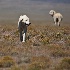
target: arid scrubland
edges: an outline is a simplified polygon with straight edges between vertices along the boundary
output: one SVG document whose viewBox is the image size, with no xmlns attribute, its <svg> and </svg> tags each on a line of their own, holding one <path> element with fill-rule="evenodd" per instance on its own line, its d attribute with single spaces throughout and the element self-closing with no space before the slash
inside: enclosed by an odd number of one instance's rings
<svg viewBox="0 0 70 70">
<path fill-rule="evenodd" d="M 28 27 L 27 35 L 27 39 L 25 43 L 20 42 L 19 37 L 19 32 L 16 24 L 12 25 L 14 24 L 0 24 L 0 70 L 70 70 L 70 26 L 68 25 L 63 25 L 59 27 L 57 26 L 53 26 L 52 24 L 52 26 L 44 24 L 45 25 L 41 24 L 42 25 L 38 24 L 33 24 Z"/>
</svg>

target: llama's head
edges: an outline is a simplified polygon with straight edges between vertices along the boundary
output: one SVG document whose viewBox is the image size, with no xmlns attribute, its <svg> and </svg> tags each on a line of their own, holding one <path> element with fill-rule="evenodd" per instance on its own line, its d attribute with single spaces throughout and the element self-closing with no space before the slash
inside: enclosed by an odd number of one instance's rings
<svg viewBox="0 0 70 70">
<path fill-rule="evenodd" d="M 53 17 L 56 12 L 54 10 L 50 10 L 49 14 Z"/>
<path fill-rule="evenodd" d="M 25 15 L 21 15 L 19 19 L 19 22 L 23 22 L 25 24 L 29 26 L 31 24 L 28 17 Z"/>
</svg>

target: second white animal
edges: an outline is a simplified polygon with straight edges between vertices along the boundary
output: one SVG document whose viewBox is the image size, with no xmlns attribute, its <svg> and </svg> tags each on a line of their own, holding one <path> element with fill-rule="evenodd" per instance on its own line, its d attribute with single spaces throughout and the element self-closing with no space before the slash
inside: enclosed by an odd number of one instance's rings
<svg viewBox="0 0 70 70">
<path fill-rule="evenodd" d="M 58 24 L 59 27 L 60 25 L 61 20 L 62 22 L 63 16 L 59 13 L 57 13 L 53 10 L 52 10 L 48 13 L 53 17 L 55 25 Z"/>
</svg>

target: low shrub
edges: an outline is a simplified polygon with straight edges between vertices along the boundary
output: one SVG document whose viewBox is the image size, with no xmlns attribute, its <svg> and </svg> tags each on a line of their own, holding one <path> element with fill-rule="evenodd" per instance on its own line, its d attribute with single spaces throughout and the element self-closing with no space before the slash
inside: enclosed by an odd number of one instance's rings
<svg viewBox="0 0 70 70">
<path fill-rule="evenodd" d="M 55 70 L 70 70 L 70 58 L 64 58 L 56 68 L 55 66 Z"/>
<path fill-rule="evenodd" d="M 64 51 L 62 50 L 54 50 L 56 51 L 52 51 L 51 55 L 54 57 L 63 57 L 69 55 Z M 66 54 L 67 54 L 68 55 L 66 55 Z"/>
<path fill-rule="evenodd" d="M 48 37 L 43 37 L 45 38 L 41 39 L 42 44 L 45 45 L 50 43 L 50 38 Z"/>
<path fill-rule="evenodd" d="M 13 68 L 12 66 L 10 70 L 21 70 L 19 67 L 15 66 L 13 66 Z"/>
<path fill-rule="evenodd" d="M 9 56 L 6 56 L 1 59 L 0 60 L 0 68 L 9 67 L 13 66 L 14 64 L 15 66 L 15 63 L 13 59 Z"/>
<path fill-rule="evenodd" d="M 39 56 L 37 57 L 33 57 L 31 60 L 31 62 L 29 66 L 28 70 L 39 70 L 49 68 L 51 63 L 50 62 L 49 58 L 43 56 Z"/>
</svg>

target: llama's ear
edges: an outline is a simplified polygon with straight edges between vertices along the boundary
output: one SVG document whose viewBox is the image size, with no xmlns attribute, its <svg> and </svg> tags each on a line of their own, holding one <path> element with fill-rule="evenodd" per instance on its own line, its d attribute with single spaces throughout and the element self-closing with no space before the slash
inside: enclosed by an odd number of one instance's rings
<svg viewBox="0 0 70 70">
<path fill-rule="evenodd" d="M 24 19 L 20 20 L 23 21 L 23 20 Z"/>
<path fill-rule="evenodd" d="M 22 16 L 21 14 L 20 19 Z"/>
<path fill-rule="evenodd" d="M 53 16 L 55 12 L 53 10 Z"/>
</svg>

